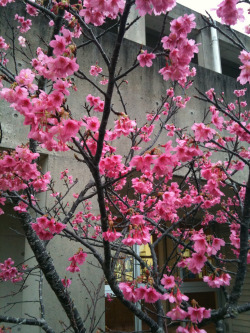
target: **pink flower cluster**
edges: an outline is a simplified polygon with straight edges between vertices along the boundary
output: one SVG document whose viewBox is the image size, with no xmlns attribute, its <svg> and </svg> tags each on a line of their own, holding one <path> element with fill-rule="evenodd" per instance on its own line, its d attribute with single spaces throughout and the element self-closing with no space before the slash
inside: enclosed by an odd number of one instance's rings
<svg viewBox="0 0 250 333">
<path fill-rule="evenodd" d="M 136 167 L 137 172 L 138 171 L 140 171 L 143 173 L 147 172 L 151 172 L 151 164 L 155 163 L 154 162 L 154 159 L 156 156 L 146 153 L 146 154 L 142 156 L 138 155 L 139 156 L 134 156 L 131 161 L 130 164 L 131 167 Z"/>
<path fill-rule="evenodd" d="M 240 67 L 241 71 L 239 77 L 236 79 L 242 84 L 246 84 L 247 82 L 250 83 L 250 53 L 244 50 L 242 51 L 241 52 L 239 58 L 241 61 L 243 65 L 241 66 Z"/>
<path fill-rule="evenodd" d="M 145 142 L 147 142 L 151 140 L 150 137 L 153 132 L 155 125 L 153 124 L 149 125 L 147 124 L 145 125 L 139 129 L 140 133 L 140 135 L 141 139 Z"/>
<path fill-rule="evenodd" d="M 175 277 L 171 275 L 169 276 L 165 274 L 163 274 L 163 278 L 161 279 L 161 283 L 164 287 L 166 289 L 171 289 L 175 287 Z"/>
<path fill-rule="evenodd" d="M 93 110 L 97 112 L 103 112 L 104 108 L 104 101 L 101 100 L 99 96 L 95 97 L 90 94 L 86 97 L 86 101 L 90 104 L 91 108 L 93 105 Z"/>
<path fill-rule="evenodd" d="M 131 120 L 127 115 L 122 114 L 122 116 L 120 116 L 118 120 L 115 121 L 114 133 L 116 133 L 118 138 L 119 137 L 123 135 L 126 136 L 127 136 L 131 133 L 135 132 L 136 125 L 137 125 L 135 120 Z"/>
<path fill-rule="evenodd" d="M 69 265 L 66 269 L 66 270 L 71 272 L 72 273 L 79 272 L 80 270 L 79 266 L 77 265 L 81 265 L 85 262 L 87 255 L 87 253 L 84 253 L 82 248 L 80 248 L 77 253 L 76 253 L 71 257 L 67 260 L 71 261 L 70 267 Z"/>
<path fill-rule="evenodd" d="M 231 236 L 230 234 L 230 239 L 231 243 L 236 250 L 233 251 L 234 253 L 239 255 L 240 243 L 240 225 L 235 223 L 232 223 L 230 226 Z"/>
<path fill-rule="evenodd" d="M 83 121 L 84 119 L 85 124 L 82 125 L 85 126 L 87 130 L 94 132 L 98 132 L 100 126 L 100 122 L 98 118 L 94 116 L 92 117 L 90 117 L 84 116 Z"/>
<path fill-rule="evenodd" d="M 153 185 L 151 181 L 146 178 L 148 177 L 145 176 L 143 176 L 139 178 L 137 177 L 132 179 L 132 187 L 134 188 L 135 192 L 135 193 L 146 194 L 150 193 L 153 189 Z"/>
<path fill-rule="evenodd" d="M 170 53 L 169 54 L 166 59 L 166 67 L 162 68 L 159 72 L 163 75 L 163 79 L 166 80 L 178 81 L 183 86 L 187 80 L 187 77 L 195 75 L 195 73 L 190 70 L 189 65 L 191 60 L 194 56 L 194 53 L 198 53 L 198 49 L 197 45 L 194 40 L 187 39 L 187 34 L 196 26 L 194 13 L 189 15 L 185 14 L 185 15 L 174 20 L 171 23 L 170 31 L 171 31 L 170 35 L 162 38 L 163 48 Z"/>
<path fill-rule="evenodd" d="M 211 106 L 210 109 L 210 110 L 212 113 L 212 118 L 211 120 L 212 122 L 219 131 L 222 131 L 224 127 L 224 123 L 225 121 L 224 117 L 220 116 L 219 115 L 219 111 L 216 110 L 216 108 Z"/>
<path fill-rule="evenodd" d="M 3 88 L 0 92 L 0 97 L 11 103 L 12 107 L 24 116 L 24 125 L 32 126 L 28 137 L 42 143 L 44 147 L 50 150 L 69 150 L 65 142 L 73 140 L 71 138 L 76 136 L 83 122 L 70 119 L 68 113 L 61 107 L 64 102 L 64 95 L 69 95 L 67 88 L 71 86 L 69 82 L 61 79 L 73 73 L 78 67 L 74 59 L 68 57 L 58 56 L 54 59 L 53 57 L 48 57 L 38 50 L 41 57 L 39 61 L 33 60 L 33 64 L 40 74 L 47 78 L 55 80 L 53 86 L 54 90 L 50 94 L 40 91 L 39 95 L 35 97 L 30 95 L 38 88 L 33 82 L 36 74 L 29 69 L 22 69 L 19 74 L 15 79 L 18 85 L 11 88 Z"/>
<path fill-rule="evenodd" d="M 34 93 L 33 92 L 38 89 L 37 85 L 33 83 L 33 82 L 35 78 L 35 73 L 30 70 L 32 69 L 22 69 L 19 73 L 15 78 L 15 79 L 19 86 L 28 88 L 26 92 L 25 89 L 20 89 L 22 90 L 17 89 L 19 93 L 21 96 L 19 97 L 23 97 L 27 95 L 28 95 L 28 92 Z M 17 96 L 14 96 L 14 93 L 9 90 L 6 89 L 6 94 L 6 95 L 10 94 L 9 98 L 12 99 L 13 99 Z M 3 90 L 4 91 L 5 93 L 5 90 Z M 3 96 L 4 98 L 4 93 Z"/>
<path fill-rule="evenodd" d="M 70 170 L 66 169 L 60 173 L 60 180 L 62 180 L 66 183 L 71 184 L 69 185 L 73 184 L 73 177 L 72 175 L 68 175 L 69 171 Z"/>
<path fill-rule="evenodd" d="M 26 212 L 28 208 L 28 203 L 27 205 L 24 201 L 20 200 L 16 206 L 13 207 L 14 211 L 16 211 L 20 213 L 22 212 Z M 34 196 L 32 194 L 30 197 L 32 205 L 35 206 L 36 204 L 36 200 Z M 29 202 L 29 199 L 27 195 L 21 195 L 20 197 L 25 200 L 27 201 L 25 202 Z"/>
<path fill-rule="evenodd" d="M 210 318 L 211 314 L 211 310 L 208 310 L 203 307 L 198 307 L 198 309 L 195 305 L 195 307 L 189 307 L 188 310 L 188 314 L 190 318 L 191 321 L 195 323 L 200 323 L 203 319 Z"/>
<path fill-rule="evenodd" d="M 199 149 L 197 145 L 191 144 L 189 139 L 185 138 L 183 139 L 176 139 L 176 141 L 178 144 L 176 148 L 174 150 L 176 151 L 176 155 L 179 161 L 184 162 L 191 161 L 194 157 L 203 155 L 203 152 Z"/>
<path fill-rule="evenodd" d="M 122 243 L 128 246 L 132 246 L 136 244 L 140 245 L 149 243 L 151 239 L 150 233 L 151 228 L 149 228 L 146 224 L 146 222 L 143 215 L 137 214 L 139 215 L 135 215 L 131 216 L 130 221 L 131 225 L 130 226 L 129 232 L 126 238 L 122 240 Z"/>
<path fill-rule="evenodd" d="M 218 5 L 218 9 L 216 10 L 217 16 L 221 18 L 221 22 L 224 24 L 230 25 L 234 25 L 237 24 L 237 20 L 244 21 L 243 10 L 242 8 L 238 8 L 237 10 L 236 6 L 238 2 L 238 0 L 224 0 Z"/>
<path fill-rule="evenodd" d="M 65 288 L 67 288 L 71 285 L 72 281 L 72 280 L 65 277 L 64 279 L 61 279 L 62 283 Z"/>
<path fill-rule="evenodd" d="M 15 267 L 13 267 L 14 263 L 14 261 L 10 258 L 7 259 L 3 262 L 5 263 L 0 263 L 0 281 L 10 281 L 13 283 L 19 282 L 23 279 L 22 278 L 23 273 L 17 271 L 19 270 Z"/>
<path fill-rule="evenodd" d="M 41 75 L 48 79 L 55 81 L 60 78 L 66 78 L 71 75 L 78 70 L 79 66 L 76 62 L 76 59 L 71 52 L 71 48 L 64 49 L 64 42 L 60 39 L 56 39 L 58 40 L 51 41 L 50 44 L 54 45 L 53 53 L 58 56 L 54 57 L 49 57 L 45 54 L 43 52 L 39 47 L 37 50 L 37 55 L 38 55 L 37 59 L 33 59 L 32 62 L 33 67 L 35 68 L 39 75 Z M 65 44 L 67 41 L 65 38 Z"/>
<path fill-rule="evenodd" d="M 48 171 L 45 175 L 41 175 L 37 168 L 37 164 L 32 162 L 39 157 L 39 153 L 32 153 L 27 147 L 23 146 L 24 147 L 18 147 L 11 153 L 4 151 L 0 156 L 0 190 L 7 191 L 5 190 L 13 191 L 17 191 L 25 189 L 29 186 L 33 186 L 34 190 L 38 192 L 47 190 L 47 186 L 50 181 L 50 174 Z"/>
<path fill-rule="evenodd" d="M 15 2 L 15 0 L 0 0 L 0 6 L 4 6 L 3 7 L 7 5 L 9 3 Z"/>
<path fill-rule="evenodd" d="M 147 303 L 154 303 L 161 298 L 161 294 L 159 293 L 152 287 L 141 286 L 137 288 L 137 285 L 134 280 L 133 282 L 120 282 L 119 287 L 122 291 L 125 299 L 126 299 L 134 303 L 138 302 L 138 301 L 143 299 Z"/>
<path fill-rule="evenodd" d="M 188 319 L 192 322 L 196 324 L 200 323 L 203 319 L 210 318 L 211 314 L 211 310 L 208 310 L 203 307 L 189 307 L 187 312 L 183 310 L 177 305 L 177 306 L 170 311 L 166 314 L 169 317 L 173 320 L 179 320 Z M 192 331 L 186 330 L 178 330 L 175 332 L 192 332 Z M 200 332 L 198 331 L 194 331 L 195 332 Z"/>
<path fill-rule="evenodd" d="M 207 238 L 203 231 L 203 229 L 198 230 L 200 231 L 194 232 L 193 231 L 193 236 L 192 234 L 191 239 L 194 243 L 193 247 L 196 252 L 199 253 L 204 253 L 206 252 L 208 256 L 215 255 L 216 255 L 222 246 L 225 246 L 225 241 L 221 239 L 210 236 L 209 237 L 209 243 L 208 243 L 206 238 Z"/>
<path fill-rule="evenodd" d="M 228 123 L 227 129 L 230 133 L 236 136 L 238 136 L 240 141 L 250 143 L 250 134 L 248 134 L 248 132 L 244 130 L 244 126 L 246 127 L 249 132 L 250 128 L 250 123 L 247 124 L 247 123 L 243 121 L 242 120 L 241 125 L 237 122 L 234 122 L 234 121 L 229 124 Z"/>
<path fill-rule="evenodd" d="M 57 234 L 61 233 L 62 230 L 66 228 L 66 225 L 62 224 L 61 222 L 57 222 L 52 218 L 48 219 L 48 217 L 47 216 L 43 216 L 41 217 L 36 219 L 36 223 L 33 223 L 31 224 L 32 228 L 37 234 L 41 240 L 49 240 L 53 238 L 55 234 Z"/>
<path fill-rule="evenodd" d="M 105 241 L 112 242 L 116 241 L 118 238 L 122 237 L 122 234 L 121 233 L 116 231 L 115 228 L 112 232 L 112 229 L 110 229 L 107 231 L 102 233 L 103 238 Z"/>
<path fill-rule="evenodd" d="M 90 75 L 95 76 L 97 77 L 101 72 L 102 74 L 103 69 L 96 64 L 96 65 L 91 66 L 90 72 L 89 70 Z"/>
<path fill-rule="evenodd" d="M 191 240 L 194 242 L 193 247 L 194 251 L 191 256 L 185 259 L 178 263 L 179 268 L 180 267 L 188 267 L 188 268 L 192 273 L 196 274 L 200 273 L 204 265 L 207 260 L 207 256 L 209 257 L 213 255 L 216 255 L 218 251 L 220 251 L 221 247 L 225 245 L 225 241 L 219 238 L 212 237 L 208 237 L 208 242 L 206 236 L 203 231 L 203 229 L 198 230 L 200 231 L 193 231 L 193 235 L 191 236 Z"/>
<path fill-rule="evenodd" d="M 195 326 L 193 325 L 189 325 L 189 324 L 184 327 L 180 326 L 177 328 L 176 333 L 207 333 L 207 331 L 203 329 L 199 329 L 195 324 Z"/>
<path fill-rule="evenodd" d="M 98 222 L 100 219 L 100 215 L 94 215 L 90 212 L 88 211 L 92 208 L 87 204 L 89 203 L 85 203 L 85 209 L 87 212 L 86 211 L 85 215 L 83 211 L 80 211 L 77 213 L 72 221 L 73 229 L 82 231 L 84 235 L 90 234 L 89 233 L 89 229 L 94 226 L 90 223 L 93 222 Z M 96 228 L 94 232 L 94 237 L 92 238 L 96 238 L 100 233 L 102 231 L 98 229 L 100 228 Z"/>
<path fill-rule="evenodd" d="M 144 285 L 138 286 L 137 280 L 130 282 L 123 282 L 119 284 L 119 287 L 122 291 L 125 299 L 135 303 L 143 299 L 148 303 L 154 303 L 160 299 L 164 300 L 168 299 L 172 303 L 176 303 L 178 304 L 170 311 L 167 314 L 165 314 L 173 320 L 179 320 L 188 319 L 192 322 L 196 324 L 200 323 L 204 318 L 209 318 L 211 314 L 210 310 L 207 310 L 203 307 L 197 307 L 196 305 L 193 307 L 189 307 L 187 312 L 181 309 L 180 306 L 183 300 L 187 301 L 188 297 L 182 294 L 178 287 L 175 296 L 173 293 L 169 294 L 165 294 L 163 295 L 156 291 L 153 287 Z M 175 284 L 174 281 L 174 277 L 169 277 L 165 276 L 162 280 L 162 283 L 169 289 L 170 287 L 173 288 Z"/>
<path fill-rule="evenodd" d="M 4 206 L 5 204 L 6 198 L 4 197 L 0 197 L 0 205 Z M 0 215 L 4 214 L 4 212 L 2 208 L 0 208 Z"/>
<path fill-rule="evenodd" d="M 243 88 L 245 89 L 235 90 L 234 89 L 234 93 L 238 98 L 244 96 L 245 96 L 247 89 L 248 88 Z"/>
<path fill-rule="evenodd" d="M 231 243 L 232 245 L 235 249 L 232 248 L 232 252 L 237 256 L 235 257 L 239 257 L 240 251 L 240 225 L 235 223 L 231 223 L 230 228 L 231 233 L 230 238 Z M 250 251 L 249 249 L 247 256 L 247 263 L 250 264 Z M 250 246 L 250 242 L 249 240 L 249 244 Z"/>
<path fill-rule="evenodd" d="M 143 16 L 147 14 L 152 14 L 153 11 L 155 15 L 159 15 L 162 13 L 164 13 L 173 9 L 176 5 L 176 0 L 146 0 L 148 1 L 142 0 L 137 0 L 135 1 L 136 5 L 136 9 L 138 9 L 140 17 L 141 16 Z"/>
<path fill-rule="evenodd" d="M 122 162 L 122 156 L 120 155 L 110 155 L 112 156 L 100 158 L 102 159 L 101 160 L 99 164 L 99 168 L 100 174 L 110 178 L 117 178 L 122 175 L 127 173 L 130 169 L 130 168 L 125 167 L 125 166 Z"/>
<path fill-rule="evenodd" d="M 216 133 L 216 132 L 214 129 L 210 128 L 202 123 L 196 123 L 190 128 L 194 131 L 195 135 L 195 140 L 198 142 L 203 142 L 211 140 Z"/>
<path fill-rule="evenodd" d="M 203 277 L 203 281 L 207 283 L 211 288 L 219 288 L 222 286 L 229 286 L 230 284 L 231 277 L 229 274 L 225 273 L 222 273 L 218 276 L 214 274 L 208 275 L 210 276 L 205 276 Z"/>
<path fill-rule="evenodd" d="M 75 230 L 79 230 L 78 229 L 77 225 L 79 225 L 83 223 L 84 222 L 83 217 L 83 212 L 82 211 L 78 212 L 75 216 L 75 217 L 72 222 L 72 224 L 75 226 L 73 227 Z"/>
<path fill-rule="evenodd" d="M 26 47 L 26 39 L 24 37 L 20 36 L 18 37 L 18 41 L 21 47 Z"/>
<path fill-rule="evenodd" d="M 25 33 L 29 30 L 30 30 L 32 23 L 33 22 L 29 19 L 25 20 L 24 17 L 22 17 L 17 14 L 15 16 L 15 20 L 16 20 L 22 25 L 17 27 L 20 31 L 21 33 Z"/>
<path fill-rule="evenodd" d="M 137 56 L 137 60 L 139 61 L 141 67 L 151 67 L 152 65 L 152 59 L 155 59 L 156 57 L 156 55 L 152 53 L 147 53 L 147 50 L 143 50 L 145 51 L 142 51 L 140 55 Z"/>
<path fill-rule="evenodd" d="M 9 46 L 5 41 L 5 40 L 1 35 L 0 38 L 0 49 L 2 49 L 6 50 L 10 47 Z"/>
<path fill-rule="evenodd" d="M 124 0 L 105 0 L 107 1 L 99 0 L 84 0 L 83 4 L 84 8 L 80 10 L 79 15 L 84 17 L 84 19 L 87 24 L 91 23 L 95 25 L 95 26 L 99 26 L 102 25 L 107 17 L 112 19 L 116 19 L 118 15 L 123 13 L 125 2 Z"/>
<path fill-rule="evenodd" d="M 167 300 L 171 303 L 175 303 L 179 305 L 183 302 L 181 301 L 188 301 L 189 299 L 189 297 L 181 293 L 180 289 L 177 287 L 176 289 L 172 289 L 171 293 L 166 293 L 161 296 L 162 301 L 163 300 Z M 162 283 L 162 280 L 161 281 Z"/>
<path fill-rule="evenodd" d="M 34 16 L 38 16 L 39 13 L 37 9 L 31 5 L 30 4 L 26 4 L 26 11 L 29 15 Z"/>
</svg>

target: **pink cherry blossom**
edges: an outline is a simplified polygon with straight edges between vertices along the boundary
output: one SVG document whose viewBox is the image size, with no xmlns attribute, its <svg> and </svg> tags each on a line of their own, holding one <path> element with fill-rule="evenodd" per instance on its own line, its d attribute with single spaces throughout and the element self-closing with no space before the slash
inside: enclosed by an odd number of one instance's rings
<svg viewBox="0 0 250 333">
<path fill-rule="evenodd" d="M 1 35 L 0 38 L 0 49 L 2 49 L 6 50 L 10 47 L 9 46 L 5 41 L 5 40 Z"/>
<path fill-rule="evenodd" d="M 179 17 L 171 22 L 170 24 L 171 28 L 170 27 L 171 32 L 179 36 L 180 37 L 186 37 L 188 33 L 190 33 L 193 28 L 195 28 L 196 24 L 194 21 L 195 20 L 195 16 L 194 14 L 190 14 L 190 15 L 185 14 L 184 16 Z"/>
<path fill-rule="evenodd" d="M 101 67 L 100 68 L 97 64 L 92 66 L 91 67 L 90 72 L 89 70 L 90 75 L 98 77 L 97 76 L 103 71 Z"/>
<path fill-rule="evenodd" d="M 86 128 L 91 131 L 96 132 L 97 132 L 100 126 L 100 122 L 98 118 L 93 116 L 94 117 L 87 117 L 85 118 L 86 124 Z"/>
<path fill-rule="evenodd" d="M 136 7 L 139 11 L 140 16 L 143 16 L 147 14 L 151 14 L 153 10 L 155 15 L 159 15 L 164 12 L 172 10 L 175 6 L 176 4 L 176 0 L 136 0 Z"/>
<path fill-rule="evenodd" d="M 190 316 L 190 320 L 195 323 L 199 323 L 200 322 L 205 318 L 209 318 L 211 315 L 211 314 L 210 310 L 207 310 L 203 307 L 198 307 L 200 308 L 194 307 L 189 307 L 188 310 L 188 315 Z"/>
<path fill-rule="evenodd" d="M 242 50 L 240 55 L 239 57 L 241 61 L 243 64 L 244 65 L 240 66 L 241 71 L 239 76 L 237 79 L 241 84 L 245 84 L 248 82 L 250 82 L 250 53 L 249 53 L 244 50 Z"/>
<path fill-rule="evenodd" d="M 86 101 L 91 105 L 89 106 L 94 106 L 93 110 L 97 112 L 103 112 L 104 106 L 104 102 L 99 98 L 101 97 L 95 97 L 90 94 L 86 97 Z"/>
<path fill-rule="evenodd" d="M 121 135 L 128 136 L 130 132 L 131 133 L 135 131 L 136 123 L 136 121 L 129 119 L 129 117 L 125 115 L 122 115 L 119 119 L 115 121 L 115 129 L 114 127 L 115 132 L 118 136 L 119 138 Z"/>
<path fill-rule="evenodd" d="M 24 37 L 20 36 L 18 37 L 18 41 L 20 45 L 20 46 L 25 47 L 26 47 L 26 39 Z"/>
<path fill-rule="evenodd" d="M 19 272 L 17 268 L 12 265 L 14 265 L 14 261 L 10 258 L 8 258 L 2 263 L 0 263 L 0 281 L 10 281 L 13 283 L 19 282 L 23 280 L 22 275 L 23 277 L 23 273 Z"/>
<path fill-rule="evenodd" d="M 105 241 L 112 242 L 116 241 L 118 238 L 122 237 L 122 234 L 120 232 L 116 232 L 116 230 L 113 231 L 109 230 L 107 231 L 102 233 L 102 235 Z"/>
<path fill-rule="evenodd" d="M 205 276 L 203 277 L 203 281 L 207 283 L 210 287 L 215 288 L 219 288 L 222 286 L 228 286 L 230 285 L 230 281 L 231 279 L 230 275 L 226 273 L 223 273 L 218 276 L 217 276 L 214 274 L 208 275 L 210 276 Z"/>
<path fill-rule="evenodd" d="M 143 50 L 141 54 L 137 56 L 137 60 L 139 61 L 141 67 L 151 67 L 153 63 L 152 64 L 152 59 L 155 59 L 156 57 L 156 55 L 152 53 L 147 53 L 147 50 Z"/>
<path fill-rule="evenodd" d="M 67 288 L 71 285 L 72 281 L 71 279 L 63 278 L 65 279 L 61 279 L 62 283 L 65 288 Z"/>
<path fill-rule="evenodd" d="M 25 20 L 24 17 L 22 17 L 17 14 L 15 16 L 15 20 L 16 20 L 22 25 L 17 27 L 20 31 L 21 33 L 25 33 L 29 30 L 31 29 L 32 21 L 29 19 Z"/>
<path fill-rule="evenodd" d="M 31 5 L 30 4 L 26 4 L 26 10 L 29 15 L 34 16 L 38 16 L 39 13 L 37 9 Z"/>
<path fill-rule="evenodd" d="M 182 320 L 186 318 L 188 314 L 188 313 L 183 310 L 178 306 L 177 306 L 174 308 L 166 314 L 169 317 L 173 320 Z"/>
<path fill-rule="evenodd" d="M 221 19 L 221 22 L 230 25 L 234 25 L 236 24 L 238 20 L 243 21 L 244 21 L 243 11 L 244 10 L 240 8 L 236 8 L 236 6 L 238 2 L 238 0 L 223 0 L 218 6 L 218 8 L 216 12 L 218 17 L 222 18 Z"/>
<path fill-rule="evenodd" d="M 195 133 L 195 140 L 198 141 L 203 142 L 211 140 L 216 133 L 216 131 L 215 130 L 208 127 L 202 123 L 195 123 L 191 128 Z"/>
<path fill-rule="evenodd" d="M 191 258 L 186 259 L 186 263 L 188 268 L 191 272 L 195 274 L 200 273 L 204 265 L 207 260 L 206 256 L 203 255 L 205 254 L 199 253 L 193 253 Z"/>
<path fill-rule="evenodd" d="M 55 40 L 52 40 L 49 45 L 53 48 L 53 53 L 57 56 L 61 55 L 65 52 L 66 42 L 65 38 L 62 36 L 55 35 Z"/>
<path fill-rule="evenodd" d="M 66 270 L 72 272 L 70 273 L 80 272 L 80 269 L 78 265 L 82 265 L 85 262 L 87 255 L 88 254 L 84 253 L 82 248 L 80 248 L 77 253 L 76 253 L 71 257 L 67 260 L 70 261 L 71 261 L 70 267 L 69 265 L 66 269 Z"/>
<path fill-rule="evenodd" d="M 45 240 L 49 240 L 53 238 L 55 233 L 56 234 L 62 233 L 60 232 L 67 227 L 66 226 L 60 222 L 56 222 L 53 218 L 49 219 L 48 220 L 47 216 L 43 216 L 41 217 L 36 219 L 36 222 L 38 223 L 32 223 L 31 225 L 32 229 L 36 232 L 40 239 Z"/>
<path fill-rule="evenodd" d="M 160 298 L 160 294 L 153 288 L 151 287 L 146 289 L 144 295 L 144 299 L 146 303 L 154 303 Z"/>
<path fill-rule="evenodd" d="M 126 299 L 134 303 L 138 301 L 138 299 L 135 293 L 134 285 L 132 283 L 126 282 L 121 282 L 120 284 L 119 282 L 119 287 L 122 291 L 125 299 Z"/>
</svg>

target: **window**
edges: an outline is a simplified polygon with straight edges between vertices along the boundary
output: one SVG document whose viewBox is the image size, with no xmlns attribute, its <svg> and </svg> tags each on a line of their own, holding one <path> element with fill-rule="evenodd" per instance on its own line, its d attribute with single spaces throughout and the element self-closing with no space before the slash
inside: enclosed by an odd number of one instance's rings
<svg viewBox="0 0 250 333">
<path fill-rule="evenodd" d="M 240 72 L 239 67 L 241 63 L 238 57 L 239 55 L 239 51 L 234 45 L 227 43 L 224 41 L 220 40 L 220 48 L 221 60 L 222 74 L 235 78 L 239 77 Z"/>
<path fill-rule="evenodd" d="M 132 312 L 117 299 L 114 296 L 110 302 L 109 298 L 105 297 L 105 325 L 109 329 L 129 332 L 130 331 L 142 331 L 142 324 L 140 320 L 134 316 Z M 142 270 L 139 264 L 130 256 L 121 255 L 116 264 L 115 271 L 116 276 L 118 281 L 120 282 L 133 280 L 142 274 Z M 139 255 L 146 261 L 148 265 L 152 265 L 152 259 L 150 254 L 150 250 L 148 245 L 134 245 L 134 251 Z M 107 294 L 112 295 L 112 291 L 110 287 L 106 283 L 105 288 L 105 296 L 107 296 Z"/>
</svg>

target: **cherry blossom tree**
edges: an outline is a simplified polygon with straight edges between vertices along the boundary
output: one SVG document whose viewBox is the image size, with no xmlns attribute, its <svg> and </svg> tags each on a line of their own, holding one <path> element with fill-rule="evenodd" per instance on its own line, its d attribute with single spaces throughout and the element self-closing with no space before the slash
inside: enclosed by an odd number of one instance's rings
<svg viewBox="0 0 250 333">
<path fill-rule="evenodd" d="M 169 327 L 175 327 L 177 333 L 206 332 L 203 327 L 210 322 L 216 323 L 216 332 L 222 332 L 220 322 L 250 309 L 250 303 L 238 304 L 250 260 L 249 243 L 250 201 L 249 152 L 250 134 L 249 113 L 245 99 L 247 87 L 232 91 L 231 96 L 224 96 L 222 91 L 198 91 L 195 97 L 188 93 L 197 72 L 190 64 L 199 47 L 188 35 L 196 27 L 195 16 L 186 14 L 171 21 L 169 35 L 163 36 L 164 26 L 154 50 L 138 46 L 138 53 L 130 67 L 118 67 L 118 61 L 126 32 L 144 15 L 165 15 L 164 25 L 169 12 L 176 6 L 176 0 L 138 0 L 30 1 L 0 0 L 1 15 L 9 28 L 0 39 L 0 98 L 23 117 L 23 128 L 28 130 L 27 144 L 22 143 L 13 150 L 2 149 L 0 163 L 0 215 L 7 216 L 6 204 L 11 204 L 36 259 L 38 268 L 58 300 L 69 325 L 64 331 L 79 333 L 97 331 L 98 323 L 89 328 L 71 296 L 71 276 L 79 273 L 91 253 L 112 291 L 111 298 L 115 297 L 154 332 L 167 332 Z M 159 70 L 159 75 L 168 87 L 164 96 L 159 96 L 157 109 L 145 112 L 144 123 L 140 123 L 126 105 L 127 96 L 122 93 L 121 85 L 129 83 L 130 72 L 153 66 L 157 58 L 165 58 L 165 66 Z M 204 272 L 202 280 L 212 288 L 221 290 L 225 300 L 224 305 L 214 309 L 207 309 L 181 292 L 181 269 L 195 275 Z M 58 190 L 58 182 L 52 179 L 50 171 L 43 173 L 39 165 L 40 149 L 44 152 L 56 152 L 72 154 L 72 160 L 91 178 L 85 186 L 85 179 L 75 179 L 68 169 L 62 170 L 59 178 L 65 189 L 64 193 Z M 202 123 L 195 123 L 189 128 L 178 128 L 173 122 L 179 111 L 188 107 L 190 98 L 197 98 L 205 103 L 207 110 Z M 0 283 L 23 283 L 32 270 L 28 263 L 15 263 L 11 257 L 0 263 Z M 50 333 L 55 332 L 45 319 L 42 298 L 40 304 L 41 317 L 12 317 L 4 313 L 0 313 L 1 332 L 7 332 L 9 324 L 37 326 Z M 65 263 L 65 276 L 60 276 L 54 263 L 62 250 L 48 252 L 49 243 L 61 236 L 69 246 L 73 241 L 79 248 Z M 218 5 L 217 15 L 225 25 L 233 25 L 244 17 L 239 3 L 250 1 L 225 0 Z M 121 255 L 133 257 L 142 269 L 140 275 L 120 281 L 116 271 L 116 265 Z M 242 63 L 238 80 L 240 84 L 250 83 L 250 54 L 237 36 L 233 35 L 230 39 L 239 50 L 239 58 Z M 83 67 L 77 53 L 91 44 L 95 47 L 102 61 L 103 67 L 94 59 L 90 68 Z M 74 104 L 70 105 L 70 95 L 83 97 L 78 85 L 82 80 L 90 86 L 81 115 L 78 119 Z M 29 34 L 38 21 L 47 28 L 48 35 L 40 37 L 38 45 L 29 41 Z M 160 265 L 156 247 L 168 243 L 171 249 L 164 263 Z M 118 29 L 114 43 L 107 52 L 101 38 L 107 36 L 112 28 Z M 151 258 L 150 264 L 137 253 L 135 246 L 148 245 Z M 140 15 L 128 24 L 129 14 L 135 7 Z M 45 206 L 40 203 L 39 196 L 46 193 L 51 199 Z M 25 66 L 18 68 L 17 63 L 19 58 L 25 59 Z M 204 18 L 204 26 L 215 26 L 214 22 Z M 16 12 L 14 17 L 7 17 L 9 7 Z M 114 93 L 120 97 L 119 106 L 114 100 Z M 146 307 L 153 303 L 154 315 Z M 218 232 L 223 227 L 228 236 Z M 82 281 L 82 288 L 88 289 L 88 285 Z M 103 291 L 100 280 L 99 295 Z"/>
</svg>

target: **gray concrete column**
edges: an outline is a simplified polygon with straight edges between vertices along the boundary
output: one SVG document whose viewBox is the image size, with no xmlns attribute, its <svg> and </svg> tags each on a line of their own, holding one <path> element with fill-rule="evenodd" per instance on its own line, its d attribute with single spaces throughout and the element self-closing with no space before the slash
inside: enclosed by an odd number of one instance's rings
<svg viewBox="0 0 250 333">
<path fill-rule="evenodd" d="M 199 47 L 198 60 L 198 64 L 201 66 L 219 73 L 221 73 L 221 61 L 220 57 L 219 40 L 217 36 L 217 30 L 213 28 L 210 29 L 212 30 L 207 29 L 201 30 L 197 37 L 196 42 L 202 44 Z"/>
<path fill-rule="evenodd" d="M 146 43 L 146 32 L 145 21 L 145 17 L 142 17 L 134 23 L 126 33 L 125 36 L 125 38 L 138 43 L 145 45 Z M 128 19 L 128 24 L 129 24 L 135 20 L 138 16 L 138 12 L 135 8 L 135 6 L 133 6 L 130 11 L 130 13 Z"/>
</svg>

